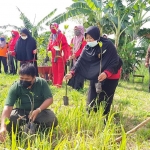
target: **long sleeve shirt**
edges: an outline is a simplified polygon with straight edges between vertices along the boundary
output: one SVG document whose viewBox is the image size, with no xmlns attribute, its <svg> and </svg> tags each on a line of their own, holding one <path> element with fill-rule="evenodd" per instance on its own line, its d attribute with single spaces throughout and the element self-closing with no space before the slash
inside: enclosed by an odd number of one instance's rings
<svg viewBox="0 0 150 150">
<path fill-rule="evenodd" d="M 149 47 L 148 47 L 145 59 L 145 62 L 149 64 L 150 54 L 150 44 Z"/>
</svg>

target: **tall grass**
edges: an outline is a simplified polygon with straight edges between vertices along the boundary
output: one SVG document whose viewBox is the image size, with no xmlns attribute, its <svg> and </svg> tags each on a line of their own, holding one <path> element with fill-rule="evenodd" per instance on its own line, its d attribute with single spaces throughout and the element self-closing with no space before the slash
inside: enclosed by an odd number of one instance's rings
<svg viewBox="0 0 150 150">
<path fill-rule="evenodd" d="M 91 150 L 150 150 L 150 122 L 145 126 L 137 131 L 137 132 L 130 135 L 126 136 L 125 132 L 131 129 L 145 119 L 150 115 L 149 111 L 150 97 L 148 91 L 148 70 L 143 67 L 137 73 L 145 74 L 144 83 L 133 83 L 132 80 L 132 76 L 130 77 L 130 81 L 120 81 L 115 93 L 113 105 L 106 125 L 104 125 L 104 116 L 102 116 L 102 108 L 96 113 L 93 112 L 89 115 L 86 111 L 86 101 L 88 85 L 88 81 L 86 81 L 84 90 L 78 91 L 74 90 L 69 87 L 68 88 L 69 106 L 63 106 L 63 97 L 65 94 L 65 85 L 60 89 L 54 87 L 50 84 L 51 89 L 54 97 L 54 103 L 50 107 L 55 113 L 58 118 L 59 123 L 57 127 L 49 131 L 39 132 L 32 136 L 30 135 L 22 136 L 16 141 L 15 133 L 12 139 L 8 139 L 5 143 L 0 144 L 0 149 L 23 150 L 23 149 L 30 150 Z M 8 92 L 9 88 L 13 82 L 18 79 L 17 75 L 14 76 L 10 75 L 0 74 L 0 102 L 1 100 L 0 109 L 1 112 Z M 115 140 L 120 135 L 122 136 L 122 140 L 120 143 L 116 143 Z M 141 79 L 136 79 L 137 82 Z"/>
</svg>

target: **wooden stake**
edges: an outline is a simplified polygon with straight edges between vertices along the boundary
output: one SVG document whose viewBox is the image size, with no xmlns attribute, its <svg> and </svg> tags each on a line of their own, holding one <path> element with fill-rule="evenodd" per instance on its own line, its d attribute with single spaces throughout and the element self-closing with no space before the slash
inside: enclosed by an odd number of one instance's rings
<svg viewBox="0 0 150 150">
<path fill-rule="evenodd" d="M 127 132 L 126 135 L 130 135 L 128 134 L 133 133 L 135 132 L 140 128 L 142 127 L 150 121 L 150 117 L 147 118 L 147 119 L 142 122 L 132 129 Z M 122 136 L 121 136 L 117 138 L 116 138 L 115 142 L 120 142 L 122 140 Z"/>
</svg>

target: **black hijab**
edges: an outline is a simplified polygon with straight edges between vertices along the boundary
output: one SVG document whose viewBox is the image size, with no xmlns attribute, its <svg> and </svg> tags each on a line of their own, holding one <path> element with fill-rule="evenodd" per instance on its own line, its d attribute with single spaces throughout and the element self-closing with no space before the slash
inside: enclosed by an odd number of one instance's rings
<svg viewBox="0 0 150 150">
<path fill-rule="evenodd" d="M 102 69 L 102 73 L 105 69 L 106 70 L 114 74 L 117 73 L 118 69 L 120 69 L 122 62 L 119 57 L 117 53 L 116 49 L 113 43 L 109 40 L 100 36 L 100 32 L 99 28 L 95 26 L 91 26 L 86 30 L 85 37 L 87 33 L 88 34 L 95 40 L 103 42 L 102 43 L 102 58 L 101 56 L 101 49 L 99 45 L 99 44 L 94 47 L 89 47 L 87 44 L 85 47 L 82 52 L 82 53 L 75 64 L 75 66 L 70 70 L 74 70 L 76 74 L 77 72 L 85 78 L 91 80 L 97 80 L 100 72 L 100 60 L 102 59 L 102 65 L 101 63 Z"/>
<path fill-rule="evenodd" d="M 36 48 L 36 42 L 35 40 L 31 35 L 28 29 L 24 28 L 19 32 L 22 33 L 23 33 L 27 35 L 28 36 L 27 39 L 24 40 L 20 37 L 17 42 L 15 48 L 16 55 L 16 59 L 20 61 L 29 61 L 34 59 L 33 49 L 34 51 Z M 37 59 L 37 55 L 36 54 L 35 59 Z"/>
</svg>

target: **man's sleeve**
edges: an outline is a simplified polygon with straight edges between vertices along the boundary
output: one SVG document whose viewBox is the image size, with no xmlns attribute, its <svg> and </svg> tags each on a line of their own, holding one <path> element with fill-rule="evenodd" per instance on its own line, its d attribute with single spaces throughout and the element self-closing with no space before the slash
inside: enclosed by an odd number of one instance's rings
<svg viewBox="0 0 150 150">
<path fill-rule="evenodd" d="M 17 93 L 17 82 L 15 82 L 10 88 L 8 94 L 8 95 L 5 101 L 5 105 L 10 106 L 14 106 L 15 103 L 18 98 Z"/>
<path fill-rule="evenodd" d="M 49 98 L 52 98 L 52 94 L 49 86 L 47 82 L 45 81 L 47 80 L 41 79 L 43 80 L 42 83 L 43 81 L 42 86 L 43 84 L 42 88 L 44 99 L 45 100 Z"/>
<path fill-rule="evenodd" d="M 146 63 L 149 63 L 150 55 L 150 46 L 149 44 L 146 55 L 145 60 Z"/>
</svg>

